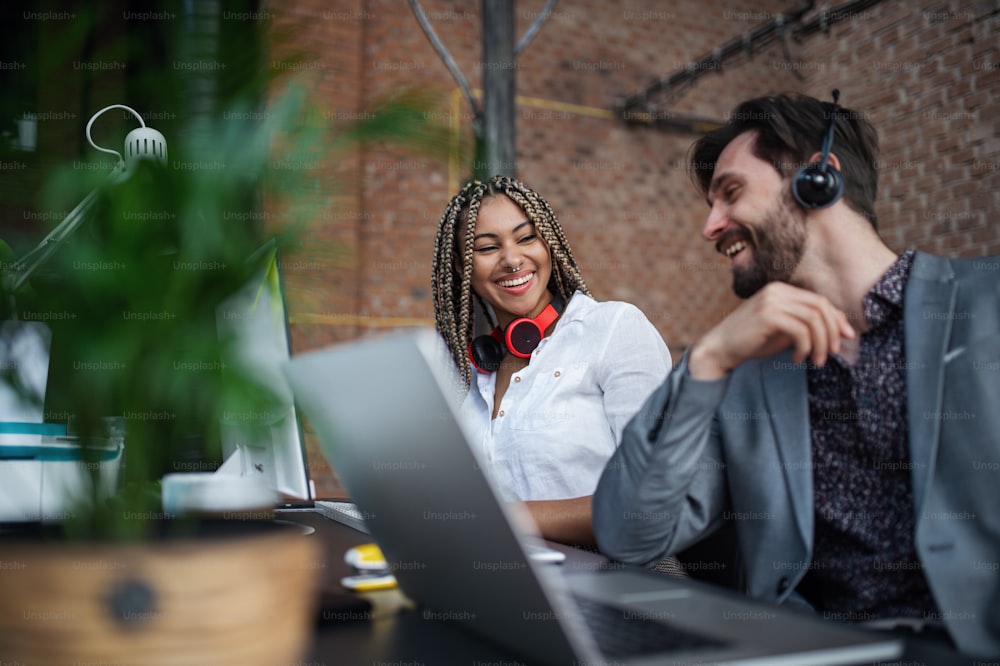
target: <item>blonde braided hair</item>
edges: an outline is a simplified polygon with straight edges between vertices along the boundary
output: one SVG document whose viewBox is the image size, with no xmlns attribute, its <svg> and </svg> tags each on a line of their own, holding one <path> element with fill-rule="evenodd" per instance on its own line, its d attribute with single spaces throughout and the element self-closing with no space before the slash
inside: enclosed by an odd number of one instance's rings
<svg viewBox="0 0 1000 666">
<path fill-rule="evenodd" d="M 472 290 L 473 243 L 479 211 L 484 200 L 503 194 L 523 210 L 548 248 L 552 263 L 552 272 L 548 286 L 549 291 L 567 302 L 576 290 L 590 295 L 557 217 L 547 201 L 515 178 L 497 175 L 486 182 L 474 180 L 467 183 L 449 202 L 439 222 L 432 265 L 432 290 L 436 327 L 446 343 L 467 389 L 471 382 L 473 371 L 468 355 L 468 346 L 474 336 L 476 304 L 486 315 L 492 327 L 497 325 L 481 297 Z M 460 257 L 456 257 L 459 242 L 464 232 L 464 242 Z"/>
</svg>

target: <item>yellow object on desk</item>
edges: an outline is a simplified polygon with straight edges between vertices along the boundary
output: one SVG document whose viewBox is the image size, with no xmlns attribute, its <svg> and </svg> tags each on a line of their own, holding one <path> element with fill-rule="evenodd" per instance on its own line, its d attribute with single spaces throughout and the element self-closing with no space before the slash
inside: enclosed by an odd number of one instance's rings
<svg viewBox="0 0 1000 666">
<path fill-rule="evenodd" d="M 378 545 L 373 543 L 359 545 L 351 548 L 346 551 L 344 558 L 346 563 L 357 570 L 367 572 L 388 570 L 388 564 Z"/>
<path fill-rule="evenodd" d="M 373 543 L 351 547 L 345 554 L 345 562 L 356 570 L 356 575 L 341 578 L 341 583 L 344 587 L 356 591 L 368 591 L 390 589 L 397 587 L 397 582 L 394 576 L 390 573 L 389 566 L 379 547 Z"/>
<path fill-rule="evenodd" d="M 398 587 L 395 577 L 391 574 L 361 574 L 353 576 L 349 576 L 341 578 L 341 584 L 348 589 L 355 591 L 362 592 L 391 589 Z"/>
</svg>

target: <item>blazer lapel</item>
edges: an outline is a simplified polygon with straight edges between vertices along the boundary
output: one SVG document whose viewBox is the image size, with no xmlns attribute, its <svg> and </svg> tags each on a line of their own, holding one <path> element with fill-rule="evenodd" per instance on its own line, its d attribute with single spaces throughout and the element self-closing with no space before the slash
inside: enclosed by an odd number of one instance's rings
<svg viewBox="0 0 1000 666">
<path fill-rule="evenodd" d="M 775 442 L 782 462 L 783 474 L 791 496 L 796 522 L 804 544 L 812 544 L 813 522 L 813 487 L 808 408 L 808 390 L 805 363 L 795 364 L 792 359 L 791 352 L 785 352 L 761 363 L 761 377 L 764 400 L 771 417 Z"/>
<path fill-rule="evenodd" d="M 947 259 L 917 252 L 907 284 L 904 300 L 905 315 L 904 332 L 905 355 L 907 364 L 906 383 L 908 411 L 908 436 L 912 467 L 913 495 L 916 512 L 920 515 L 930 480 L 935 472 L 933 468 L 939 443 L 941 402 L 945 357 L 950 334 L 957 286 L 950 263 Z"/>
</svg>

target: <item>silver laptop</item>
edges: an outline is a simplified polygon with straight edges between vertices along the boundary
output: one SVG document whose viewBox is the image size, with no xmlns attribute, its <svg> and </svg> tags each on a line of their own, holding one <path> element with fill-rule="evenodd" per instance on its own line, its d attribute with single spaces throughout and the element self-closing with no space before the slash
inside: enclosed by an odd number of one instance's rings
<svg viewBox="0 0 1000 666">
<path fill-rule="evenodd" d="M 364 516 L 366 525 L 386 556 L 405 594 L 422 607 L 424 616 L 452 621 L 533 661 L 555 664 L 737 664 L 778 665 L 867 663 L 899 657 L 901 641 L 741 597 L 703 583 L 632 568 L 610 566 L 601 570 L 563 571 L 564 566 L 534 562 L 526 555 L 534 530 L 518 506 L 502 502 L 455 415 L 461 391 L 444 347 L 434 330 L 422 329 L 301 354 L 286 369 L 296 399 L 318 433 L 321 447 Z M 606 623 L 618 625 L 606 633 L 597 625 Z"/>
</svg>

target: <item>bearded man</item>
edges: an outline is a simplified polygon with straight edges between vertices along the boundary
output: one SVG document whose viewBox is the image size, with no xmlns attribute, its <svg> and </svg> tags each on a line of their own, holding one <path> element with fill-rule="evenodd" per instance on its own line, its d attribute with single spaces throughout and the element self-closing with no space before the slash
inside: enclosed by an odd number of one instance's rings
<svg viewBox="0 0 1000 666">
<path fill-rule="evenodd" d="M 710 209 L 701 234 L 729 262 L 740 306 L 694 344 L 626 428 L 623 441 L 605 469 L 593 499 L 594 530 L 600 551 L 621 562 L 649 566 L 694 544 L 727 522 L 736 528 L 749 596 L 781 603 L 804 602 L 824 616 L 934 636 L 973 656 L 1000 655 L 1000 510 L 1000 438 L 1000 258 L 951 259 L 909 250 L 898 255 L 881 240 L 876 227 L 877 133 L 860 113 L 803 95 L 779 95 L 750 100 L 735 108 L 727 125 L 700 138 L 691 149 L 689 168 Z"/>
</svg>

